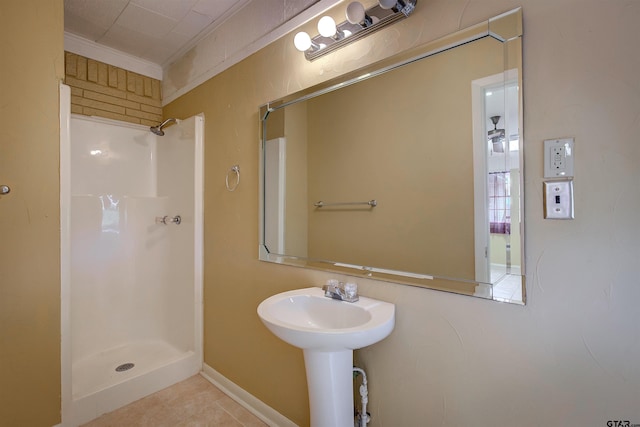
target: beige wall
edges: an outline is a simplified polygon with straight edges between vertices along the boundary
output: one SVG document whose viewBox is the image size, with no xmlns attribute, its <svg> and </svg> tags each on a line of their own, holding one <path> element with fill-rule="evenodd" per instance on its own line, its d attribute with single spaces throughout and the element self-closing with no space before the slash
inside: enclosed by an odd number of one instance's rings
<svg viewBox="0 0 640 427">
<path fill-rule="evenodd" d="M 59 83 L 64 76 L 63 27 L 63 0 L 8 0 L 0 3 L 0 57 L 2 61 L 0 68 L 0 116 L 2 120 L 2 134 L 0 138 L 0 184 L 11 186 L 11 193 L 0 198 L 0 426 L 51 426 L 60 422 L 60 297 L 59 134 Z"/>
<path fill-rule="evenodd" d="M 640 422 L 636 398 L 640 390 L 638 331 L 640 286 L 636 267 L 640 254 L 637 214 L 640 209 L 638 123 L 640 58 L 635 52 L 640 41 L 637 27 L 640 5 L 637 1 L 474 0 L 468 1 L 419 1 L 415 14 L 406 20 L 313 63 L 306 62 L 287 36 L 166 106 L 165 115 L 184 117 L 203 111 L 206 115 L 205 290 L 205 359 L 208 364 L 297 423 L 306 425 L 308 415 L 302 353 L 274 338 L 259 322 L 255 309 L 260 301 L 273 293 L 320 283 L 333 275 L 316 271 L 258 262 L 258 106 L 289 93 L 521 5 L 524 9 L 525 199 L 528 306 L 522 307 L 406 286 L 358 279 L 362 294 L 394 302 L 397 307 L 396 329 L 388 339 L 356 354 L 359 364 L 368 370 L 372 427 L 428 425 L 526 426 L 603 425 L 612 418 Z M 544 221 L 542 213 L 542 140 L 562 136 L 576 137 L 576 219 L 572 221 Z M 224 174 L 233 164 L 240 164 L 244 178 L 233 194 L 224 189 Z"/>
<path fill-rule="evenodd" d="M 65 52 L 65 83 L 71 87 L 71 103 L 72 113 L 103 117 L 110 119 L 151 126 L 159 123 L 162 119 L 161 96 L 161 81 L 69 52 Z"/>
<path fill-rule="evenodd" d="M 258 262 L 258 186 L 257 182 L 259 138 L 258 123 L 258 106 L 278 95 L 274 93 L 266 94 L 260 78 L 261 70 L 250 65 L 266 61 L 264 52 L 210 80 L 166 107 L 164 113 L 178 117 L 187 117 L 202 111 L 205 115 L 205 237 L 204 344 L 205 362 L 248 391 L 302 425 L 308 417 L 303 357 L 301 353 L 266 333 L 256 314 L 256 308 L 260 301 L 275 292 L 293 288 L 290 277 L 298 276 L 298 284 L 309 284 L 307 271 L 300 269 L 283 281 L 279 266 Z M 234 164 L 239 164 L 242 172 L 242 181 L 234 193 L 225 190 L 225 172 Z"/>
<path fill-rule="evenodd" d="M 528 304 L 524 308 L 439 292 L 358 279 L 363 294 L 394 302 L 397 306 L 396 329 L 388 339 L 357 354 L 358 363 L 369 372 L 371 427 L 425 425 L 529 426 L 604 425 L 611 419 L 640 420 L 637 396 L 640 391 L 638 331 L 640 288 L 636 264 L 640 256 L 638 216 L 640 209 L 639 92 L 640 58 L 637 53 L 640 4 L 635 0 L 598 1 L 510 0 L 420 1 L 414 17 L 312 64 L 303 60 L 288 39 L 277 42 L 231 70 L 211 80 L 167 107 L 166 115 L 186 117 L 203 110 L 206 114 L 206 212 L 205 362 L 303 426 L 308 416 L 302 353 L 276 340 L 258 321 L 254 308 L 269 294 L 325 281 L 327 273 L 257 262 L 257 212 L 258 106 L 269 100 L 329 78 L 419 42 L 426 41 L 522 4 L 524 8 L 525 182 L 525 215 L 527 220 Z M 3 425 L 39 426 L 59 423 L 59 257 L 57 83 L 63 76 L 62 1 L 2 1 L 0 20 L 3 90 L 0 183 L 12 185 L 13 194 L 0 200 L 0 355 L 2 363 L 0 421 Z M 561 136 L 576 137 L 576 220 L 569 221 L 542 220 L 542 140 Z M 242 166 L 243 180 L 236 193 L 224 190 L 224 174 L 234 163 Z"/>
</svg>

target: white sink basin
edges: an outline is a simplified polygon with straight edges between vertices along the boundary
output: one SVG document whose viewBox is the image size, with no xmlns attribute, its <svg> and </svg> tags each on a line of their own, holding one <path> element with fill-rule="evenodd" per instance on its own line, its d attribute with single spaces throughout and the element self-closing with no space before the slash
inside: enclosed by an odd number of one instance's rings
<svg viewBox="0 0 640 427">
<path fill-rule="evenodd" d="M 353 350 L 371 345 L 387 337 L 394 328 L 395 308 L 393 304 L 364 297 L 353 303 L 340 301 L 325 297 L 322 288 L 312 287 L 277 294 L 264 300 L 258 307 L 258 315 L 269 330 L 282 340 L 294 346 L 304 349 L 328 351 Z"/>
<path fill-rule="evenodd" d="M 359 301 L 352 303 L 326 298 L 321 288 L 313 287 L 277 294 L 264 300 L 258 307 L 258 315 L 269 330 L 282 340 L 292 345 L 303 349 L 309 394 L 311 427 L 354 427 L 353 385 L 353 350 L 373 344 L 387 337 L 395 326 L 395 305 L 360 296 Z"/>
</svg>

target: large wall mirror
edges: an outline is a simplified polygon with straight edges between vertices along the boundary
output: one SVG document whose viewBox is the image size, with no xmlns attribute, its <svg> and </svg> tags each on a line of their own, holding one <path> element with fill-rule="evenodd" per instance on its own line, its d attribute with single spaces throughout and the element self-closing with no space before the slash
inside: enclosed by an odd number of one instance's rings
<svg viewBox="0 0 640 427">
<path fill-rule="evenodd" d="M 260 260 L 320 269 L 509 302 L 525 304 L 523 249 L 524 238 L 522 176 L 523 154 L 522 131 L 521 9 L 517 9 L 423 46 L 416 48 L 340 78 L 269 103 L 260 108 L 262 136 L 261 147 Z"/>
</svg>

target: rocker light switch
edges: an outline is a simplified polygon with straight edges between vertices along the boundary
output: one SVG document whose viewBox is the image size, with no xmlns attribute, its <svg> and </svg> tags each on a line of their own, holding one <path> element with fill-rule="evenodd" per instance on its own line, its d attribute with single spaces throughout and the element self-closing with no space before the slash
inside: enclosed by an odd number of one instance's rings
<svg viewBox="0 0 640 427">
<path fill-rule="evenodd" d="M 574 219 L 573 196 L 573 180 L 559 180 L 555 181 L 548 181 L 544 182 L 544 219 Z"/>
</svg>

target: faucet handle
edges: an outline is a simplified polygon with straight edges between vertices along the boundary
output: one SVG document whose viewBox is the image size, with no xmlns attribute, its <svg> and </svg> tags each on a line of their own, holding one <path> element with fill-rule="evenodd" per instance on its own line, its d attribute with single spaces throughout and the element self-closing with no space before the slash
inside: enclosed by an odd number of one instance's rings
<svg viewBox="0 0 640 427">
<path fill-rule="evenodd" d="M 329 279 L 323 287 L 324 293 L 325 291 L 325 296 L 329 297 L 333 297 L 339 287 L 339 281 L 334 279 Z"/>
<path fill-rule="evenodd" d="M 345 294 L 348 299 L 352 299 L 357 298 L 358 295 L 357 290 L 357 283 L 348 282 L 344 284 L 344 288 Z"/>
<path fill-rule="evenodd" d="M 328 279 L 326 283 L 328 287 L 333 288 L 340 288 L 341 283 L 339 280 L 335 279 Z"/>
</svg>

